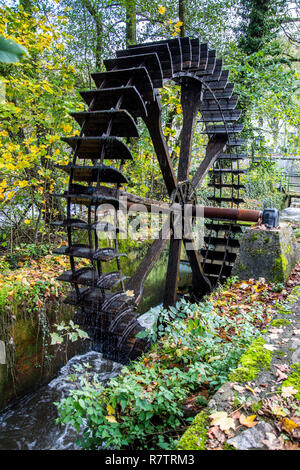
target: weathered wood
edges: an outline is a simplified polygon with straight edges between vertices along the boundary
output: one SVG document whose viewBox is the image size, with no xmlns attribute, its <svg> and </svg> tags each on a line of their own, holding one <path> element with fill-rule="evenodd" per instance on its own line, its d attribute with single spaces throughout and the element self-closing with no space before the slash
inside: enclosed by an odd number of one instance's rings
<svg viewBox="0 0 300 470">
<path fill-rule="evenodd" d="M 166 308 L 170 306 L 175 306 L 176 304 L 177 289 L 179 272 L 179 267 L 181 251 L 182 239 L 175 239 L 173 234 L 172 234 L 170 242 L 169 254 L 167 270 L 165 286 L 163 305 Z"/>
<path fill-rule="evenodd" d="M 201 83 L 197 84 L 193 81 L 187 79 L 182 83 L 181 90 L 181 103 L 183 115 L 183 123 L 181 137 L 180 155 L 178 169 L 178 181 L 185 181 L 188 177 L 190 164 L 192 144 L 195 118 L 201 103 L 201 94 L 202 88 Z"/>
<path fill-rule="evenodd" d="M 144 120 L 146 124 L 150 134 L 159 163 L 163 178 L 165 182 L 169 196 L 177 186 L 177 182 L 174 170 L 170 158 L 168 149 L 165 138 L 163 133 L 161 121 L 161 107 L 158 96 L 155 101 L 148 103 L 147 108 L 147 116 Z"/>
<path fill-rule="evenodd" d="M 193 294 L 200 299 L 204 295 L 211 291 L 211 285 L 209 279 L 206 277 L 202 267 L 198 251 L 194 245 L 194 243 L 191 239 L 190 241 L 184 240 L 184 244 L 186 252 L 192 271 L 192 286 Z M 186 248 L 189 246 L 189 249 Z"/>
</svg>

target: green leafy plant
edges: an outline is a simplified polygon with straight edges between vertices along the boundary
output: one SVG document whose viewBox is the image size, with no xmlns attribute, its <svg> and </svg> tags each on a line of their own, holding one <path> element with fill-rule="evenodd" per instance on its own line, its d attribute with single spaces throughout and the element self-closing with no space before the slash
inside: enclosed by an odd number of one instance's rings
<svg viewBox="0 0 300 470">
<path fill-rule="evenodd" d="M 160 310 L 161 319 L 151 332 L 147 332 L 151 339 L 157 341 L 146 355 L 123 369 L 118 377 L 111 380 L 106 388 L 102 387 L 95 376 L 81 378 L 79 387 L 71 391 L 70 395 L 57 404 L 60 416 L 58 421 L 64 424 L 71 423 L 81 435 L 79 442 L 83 448 L 96 449 L 105 447 L 117 449 L 175 449 L 177 438 L 190 420 L 184 416 L 182 405 L 185 399 L 191 394 L 204 387 L 212 393 L 226 381 L 229 373 L 235 368 L 243 352 L 260 330 L 255 326 L 261 321 L 255 308 L 256 320 L 252 312 L 236 314 L 234 319 L 227 316 L 220 316 L 213 303 L 207 300 L 199 304 L 192 304 L 182 299 L 174 308 Z M 226 338 L 230 333 L 230 341 Z"/>
<path fill-rule="evenodd" d="M 67 362 L 67 357 L 68 345 L 69 341 L 74 342 L 80 339 L 88 339 L 89 337 L 87 333 L 83 330 L 79 328 L 79 325 L 75 324 L 71 319 L 68 324 L 62 322 L 59 324 L 54 324 L 56 331 L 50 332 L 51 341 L 51 345 L 59 345 L 65 343 L 65 348 L 66 360 Z"/>
</svg>

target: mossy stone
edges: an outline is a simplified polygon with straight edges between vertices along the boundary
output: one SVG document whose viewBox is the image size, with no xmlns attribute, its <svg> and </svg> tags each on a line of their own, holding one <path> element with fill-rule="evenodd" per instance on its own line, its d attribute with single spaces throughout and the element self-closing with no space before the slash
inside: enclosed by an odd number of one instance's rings
<svg viewBox="0 0 300 470">
<path fill-rule="evenodd" d="M 242 356 L 240 360 L 240 366 L 229 374 L 229 380 L 235 382 L 242 382 L 240 383 L 251 381 L 255 379 L 263 369 L 269 368 L 271 363 L 272 357 L 272 352 L 264 348 L 265 340 L 261 337 L 256 339 Z"/>
<path fill-rule="evenodd" d="M 210 424 L 207 413 L 204 410 L 195 417 L 192 423 L 185 432 L 181 438 L 176 448 L 178 450 L 205 450 L 205 446 L 207 438 L 207 432 Z"/>
</svg>

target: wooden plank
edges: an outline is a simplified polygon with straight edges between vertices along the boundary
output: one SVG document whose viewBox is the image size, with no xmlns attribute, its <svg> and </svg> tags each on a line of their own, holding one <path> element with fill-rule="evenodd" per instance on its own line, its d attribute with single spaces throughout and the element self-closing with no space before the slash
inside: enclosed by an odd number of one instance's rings
<svg viewBox="0 0 300 470">
<path fill-rule="evenodd" d="M 201 83 L 190 82 L 186 81 L 181 87 L 181 103 L 183 115 L 183 122 L 181 136 L 181 142 L 178 169 L 178 181 L 183 181 L 187 180 L 189 172 L 193 137 L 194 125 L 196 115 L 200 107 L 201 101 L 201 95 L 202 87 Z"/>
<path fill-rule="evenodd" d="M 200 259 L 197 248 L 196 250 L 193 240 L 184 240 L 184 244 L 186 251 L 187 256 L 192 270 L 192 288 L 194 296 L 199 299 L 203 296 L 211 291 L 211 285 L 209 279 L 205 275 Z M 189 249 L 186 248 L 189 246 Z"/>
</svg>

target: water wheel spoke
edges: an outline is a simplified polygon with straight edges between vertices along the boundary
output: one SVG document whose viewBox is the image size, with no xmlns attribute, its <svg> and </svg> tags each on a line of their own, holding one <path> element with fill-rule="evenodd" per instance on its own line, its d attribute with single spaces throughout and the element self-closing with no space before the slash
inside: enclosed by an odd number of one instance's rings
<svg viewBox="0 0 300 470">
<path fill-rule="evenodd" d="M 177 291 L 178 280 L 179 274 L 179 269 L 181 250 L 182 240 L 174 238 L 174 235 L 172 234 L 170 241 L 169 255 L 168 262 L 166 278 L 165 286 L 165 290 L 163 304 L 165 308 L 176 305 Z"/>
<path fill-rule="evenodd" d="M 177 185 L 177 181 L 174 169 L 171 161 L 167 144 L 163 132 L 161 121 L 161 107 L 160 103 L 157 98 L 156 100 L 148 103 L 147 108 L 147 116 L 144 120 L 146 124 L 150 134 L 163 177 L 169 195 L 169 197 Z"/>
<path fill-rule="evenodd" d="M 164 232 L 164 238 L 162 238 L 163 228 L 159 234 L 160 238 L 156 239 L 153 243 L 148 249 L 147 253 L 134 274 L 126 284 L 126 289 L 134 292 L 135 302 L 137 305 L 141 299 L 145 281 L 159 258 L 164 249 L 166 248 L 170 234 L 170 230 L 166 224 Z"/>
<path fill-rule="evenodd" d="M 192 180 L 192 183 L 195 188 L 199 187 L 207 173 L 217 159 L 220 154 L 225 150 L 227 142 L 227 136 L 222 135 L 220 136 L 216 135 L 211 138 L 207 146 L 206 153 L 204 158 L 198 168 Z"/>
<path fill-rule="evenodd" d="M 181 181 L 187 180 L 189 172 L 193 137 L 194 124 L 196 115 L 200 107 L 201 101 L 201 90 L 202 86 L 200 81 L 198 83 L 193 80 L 188 79 L 182 82 L 181 91 L 181 103 L 183 115 L 183 121 L 181 137 L 181 142 L 178 169 L 178 180 Z"/>
<path fill-rule="evenodd" d="M 192 273 L 192 288 L 193 294 L 196 298 L 200 299 L 204 295 L 211 291 L 211 285 L 209 279 L 205 276 L 200 259 L 197 248 L 192 240 L 184 240 L 184 244 L 187 256 L 191 267 Z"/>
</svg>

